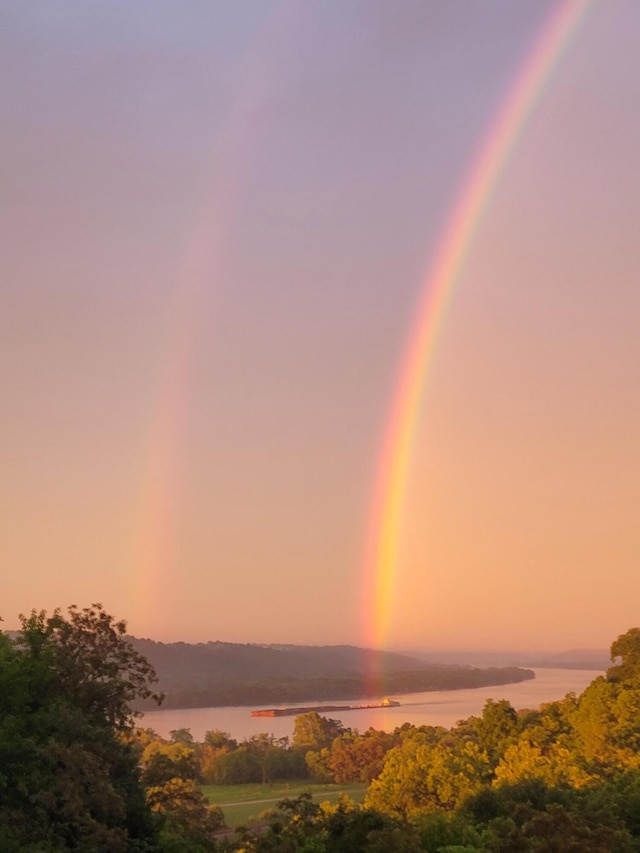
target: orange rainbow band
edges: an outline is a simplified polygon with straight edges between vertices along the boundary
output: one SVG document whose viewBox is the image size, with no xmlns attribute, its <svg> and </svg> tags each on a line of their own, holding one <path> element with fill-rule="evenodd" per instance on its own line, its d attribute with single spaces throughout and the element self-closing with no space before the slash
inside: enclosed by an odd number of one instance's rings
<svg viewBox="0 0 640 853">
<path fill-rule="evenodd" d="M 516 81 L 505 98 L 464 182 L 431 266 L 424 280 L 421 298 L 404 360 L 386 433 L 372 509 L 365 572 L 365 633 L 368 646 L 384 649 L 389 635 L 405 491 L 423 391 L 440 330 L 450 301 L 473 242 L 476 230 L 510 154 L 529 117 L 533 112 L 556 65 L 592 0 L 564 0 L 551 15 L 529 53 Z"/>
</svg>

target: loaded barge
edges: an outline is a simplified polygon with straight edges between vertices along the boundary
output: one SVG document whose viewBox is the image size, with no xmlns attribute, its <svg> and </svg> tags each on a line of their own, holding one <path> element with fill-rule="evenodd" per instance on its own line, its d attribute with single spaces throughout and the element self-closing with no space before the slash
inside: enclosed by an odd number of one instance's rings
<svg viewBox="0 0 640 853">
<path fill-rule="evenodd" d="M 305 714 L 311 712 L 324 713 L 328 712 L 341 711 L 364 710 L 386 708 L 401 705 L 398 701 L 385 698 L 380 703 L 355 705 L 324 705 L 312 706 L 251 710 L 251 717 L 274 717 Z"/>
</svg>

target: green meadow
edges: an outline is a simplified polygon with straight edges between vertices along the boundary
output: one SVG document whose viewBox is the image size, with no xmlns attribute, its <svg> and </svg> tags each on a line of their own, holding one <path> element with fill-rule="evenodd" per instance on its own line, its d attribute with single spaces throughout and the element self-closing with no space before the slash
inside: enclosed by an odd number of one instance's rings
<svg viewBox="0 0 640 853">
<path fill-rule="evenodd" d="M 287 783 L 283 781 L 266 785 L 258 783 L 233 785 L 204 785 L 200 788 L 210 802 L 220 806 L 223 810 L 227 826 L 232 829 L 244 825 L 257 818 L 265 810 L 276 807 L 277 802 L 286 798 L 294 798 L 303 793 L 310 793 L 317 802 L 336 802 L 342 794 L 346 794 L 356 803 L 362 803 L 367 790 L 363 783 L 343 784 L 315 784 L 308 781 L 295 780 Z"/>
</svg>

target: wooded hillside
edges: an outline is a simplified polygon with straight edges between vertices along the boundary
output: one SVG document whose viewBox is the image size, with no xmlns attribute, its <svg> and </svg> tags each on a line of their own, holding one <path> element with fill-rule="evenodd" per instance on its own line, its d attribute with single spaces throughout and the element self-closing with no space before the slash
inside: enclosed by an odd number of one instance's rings
<svg viewBox="0 0 640 853">
<path fill-rule="evenodd" d="M 214 642 L 196 644 L 155 642 L 151 640 L 131 638 L 132 645 L 150 661 L 158 675 L 161 689 L 165 694 L 164 708 L 195 707 L 272 703 L 277 704 L 305 701 L 367 698 L 382 694 L 398 694 L 431 690 L 457 689 L 521 681 L 535 676 L 530 670 L 517 667 L 477 667 L 433 664 L 405 655 L 350 646 L 261 645 Z"/>
</svg>

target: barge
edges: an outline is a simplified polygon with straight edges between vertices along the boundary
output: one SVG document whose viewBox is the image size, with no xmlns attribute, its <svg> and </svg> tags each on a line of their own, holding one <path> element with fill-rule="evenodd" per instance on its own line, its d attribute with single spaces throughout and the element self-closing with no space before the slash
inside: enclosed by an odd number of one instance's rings
<svg viewBox="0 0 640 853">
<path fill-rule="evenodd" d="M 252 710 L 251 717 L 276 717 L 283 716 L 298 715 L 312 712 L 323 713 L 339 711 L 349 711 L 388 708 L 401 705 L 399 701 L 386 698 L 379 703 L 354 705 L 325 705 L 294 707 L 287 707 Z"/>
</svg>

